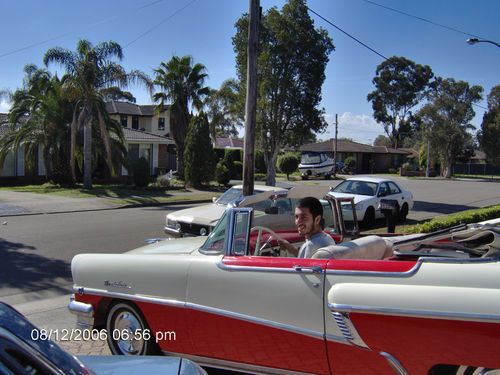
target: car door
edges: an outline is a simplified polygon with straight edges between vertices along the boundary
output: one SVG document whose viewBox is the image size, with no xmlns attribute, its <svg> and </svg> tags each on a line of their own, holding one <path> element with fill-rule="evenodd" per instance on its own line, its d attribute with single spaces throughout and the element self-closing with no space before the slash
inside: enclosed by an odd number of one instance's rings
<svg viewBox="0 0 500 375">
<path fill-rule="evenodd" d="M 226 216 L 228 232 L 225 237 L 224 254 L 205 257 L 198 262 L 193 262 L 188 276 L 187 302 L 189 309 L 190 334 L 195 356 L 202 359 L 202 363 L 215 364 L 233 369 L 242 369 L 252 372 L 262 372 L 279 369 L 304 373 L 327 374 L 329 370 L 324 338 L 324 271 L 328 260 L 249 256 L 248 244 L 250 237 L 257 234 L 250 231 L 250 220 L 251 210 L 247 208 L 237 208 L 228 211 Z"/>
</svg>

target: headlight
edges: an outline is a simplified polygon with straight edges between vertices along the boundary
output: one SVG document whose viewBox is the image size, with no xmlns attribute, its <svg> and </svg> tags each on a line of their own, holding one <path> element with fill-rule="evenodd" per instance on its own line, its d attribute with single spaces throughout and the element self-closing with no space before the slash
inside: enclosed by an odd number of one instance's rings
<svg viewBox="0 0 500 375">
<path fill-rule="evenodd" d="M 356 210 L 360 210 L 363 209 L 363 205 L 364 207 L 363 203 L 360 202 L 360 203 L 355 204 L 355 208 Z"/>
<path fill-rule="evenodd" d="M 177 220 L 167 219 L 167 224 L 166 222 L 167 227 L 173 228 L 177 228 L 175 227 L 179 224 L 175 221 Z"/>
<path fill-rule="evenodd" d="M 200 232 L 199 232 L 201 236 L 206 236 L 207 234 L 207 229 L 204 227 L 203 226 L 200 230 Z"/>
</svg>

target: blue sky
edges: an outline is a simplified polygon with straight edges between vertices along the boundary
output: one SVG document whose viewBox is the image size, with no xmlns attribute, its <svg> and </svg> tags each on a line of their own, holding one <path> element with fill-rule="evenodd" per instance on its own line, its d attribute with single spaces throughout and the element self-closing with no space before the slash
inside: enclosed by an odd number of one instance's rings
<svg viewBox="0 0 500 375">
<path fill-rule="evenodd" d="M 174 55 L 189 55 L 207 67 L 209 76 L 208 85 L 217 89 L 225 79 L 235 77 L 235 64 L 231 38 L 235 32 L 234 23 L 248 8 L 248 0 L 100 0 L 72 1 L 0 0 L 2 19 L 2 35 L 0 47 L 0 89 L 15 89 L 21 85 L 24 65 L 32 62 L 42 67 L 42 57 L 47 49 L 56 46 L 74 50 L 78 39 L 87 39 L 94 43 L 110 40 L 118 41 L 124 48 L 123 66 L 127 69 L 139 69 L 149 74 L 163 61 L 167 61 Z M 428 64 L 438 76 L 458 79 L 484 87 L 484 99 L 494 85 L 500 84 L 500 48 L 488 43 L 482 43 L 471 46 L 465 42 L 468 36 L 384 9 L 363 0 L 308 0 L 309 7 L 386 57 L 403 56 L 421 64 Z M 383 133 L 383 128 L 373 120 L 371 104 L 365 98 L 373 89 L 372 81 L 377 66 L 383 59 L 360 45 L 312 14 L 316 26 L 324 27 L 333 39 L 336 49 L 330 56 L 323 88 L 323 105 L 327 114 L 327 121 L 332 124 L 336 112 L 339 116 L 339 136 L 371 144 L 376 136 Z M 373 0 L 377 3 L 490 40 L 500 42 L 500 0 Z M 140 104 L 151 103 L 150 98 L 143 89 L 136 87 L 131 89 Z M 285 1 L 260 0 L 264 10 L 276 5 L 280 10 Z M 477 107 L 473 124 L 479 129 L 484 110 Z M 334 137 L 334 128 L 331 124 L 325 133 L 317 135 L 321 139 Z M 8 102 L 0 102 L 0 112 L 8 111 Z M 479 105 L 487 107 L 484 100 Z"/>
</svg>

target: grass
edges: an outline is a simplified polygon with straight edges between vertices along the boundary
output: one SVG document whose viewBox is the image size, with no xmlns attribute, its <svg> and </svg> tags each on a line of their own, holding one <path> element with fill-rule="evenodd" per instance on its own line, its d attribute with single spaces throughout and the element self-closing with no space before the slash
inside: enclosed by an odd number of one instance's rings
<svg viewBox="0 0 500 375">
<path fill-rule="evenodd" d="M 116 204 L 139 204 L 166 203 L 178 200 L 181 195 L 183 201 L 207 200 L 220 194 L 220 189 L 214 188 L 210 188 L 206 191 L 201 191 L 190 194 L 183 194 L 191 191 L 184 188 L 175 187 L 175 193 L 172 188 L 167 189 L 155 187 L 140 188 L 124 185 L 93 185 L 93 189 L 85 189 L 80 185 L 69 187 L 51 184 L 46 184 L 40 185 L 33 185 L 4 187 L 0 187 L 0 191 L 8 191 L 54 195 L 72 198 L 103 198 L 112 200 Z"/>
</svg>

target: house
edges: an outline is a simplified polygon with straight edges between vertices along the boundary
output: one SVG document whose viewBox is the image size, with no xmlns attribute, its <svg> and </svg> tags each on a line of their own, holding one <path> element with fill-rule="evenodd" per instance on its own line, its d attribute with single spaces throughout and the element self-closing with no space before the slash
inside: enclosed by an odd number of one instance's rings
<svg viewBox="0 0 500 375">
<path fill-rule="evenodd" d="M 175 141 L 169 137 L 170 131 L 170 125 L 167 107 L 159 113 L 155 112 L 156 105 L 138 105 L 133 103 L 116 101 L 106 102 L 106 108 L 111 117 L 122 124 L 130 161 L 144 156 L 149 162 L 151 174 L 155 175 L 176 169 Z M 9 154 L 0 170 L 0 179 L 22 179 L 28 181 L 35 181 L 45 176 L 45 170 L 43 160 L 42 149 L 39 148 L 34 168 L 29 168 L 25 165 L 24 148 L 21 146 L 16 153 Z M 7 122 L 7 114 L 0 113 L 0 138 L 10 130 L 10 126 Z M 127 168 L 122 167 L 120 172 L 121 176 L 128 176 Z"/>
<path fill-rule="evenodd" d="M 372 146 L 340 138 L 337 142 L 337 161 L 343 161 L 348 157 L 354 157 L 356 161 L 356 173 L 375 173 L 386 172 L 391 168 L 397 168 L 404 162 L 404 158 L 409 154 L 405 151 L 383 146 Z M 303 145 L 299 150 L 306 151 L 329 152 L 333 158 L 335 147 L 335 139 L 330 139 L 325 141 Z"/>
<path fill-rule="evenodd" d="M 242 139 L 230 137 L 217 137 L 214 146 L 214 148 L 226 149 L 226 148 L 235 149 L 244 149 L 244 140 Z"/>
</svg>

